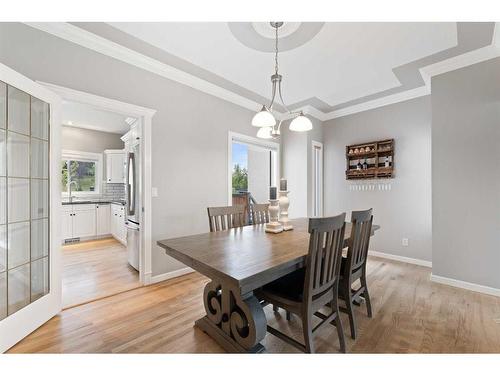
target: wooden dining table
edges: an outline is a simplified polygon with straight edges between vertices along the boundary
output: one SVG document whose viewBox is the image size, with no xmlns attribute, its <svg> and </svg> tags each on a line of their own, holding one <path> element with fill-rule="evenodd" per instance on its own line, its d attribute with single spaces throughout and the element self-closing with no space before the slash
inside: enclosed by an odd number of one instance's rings
<svg viewBox="0 0 500 375">
<path fill-rule="evenodd" d="M 308 218 L 290 220 L 294 230 L 274 234 L 265 232 L 265 224 L 240 227 L 223 231 L 206 233 L 157 241 L 157 245 L 165 249 L 165 253 L 211 279 L 205 286 L 203 298 L 206 315 L 195 322 L 195 326 L 208 334 L 228 352 L 261 352 L 266 349 L 260 342 L 266 337 L 267 321 L 261 302 L 254 296 L 254 291 L 264 285 L 298 269 L 304 267 L 309 245 Z M 344 246 L 347 247 L 351 231 L 351 223 L 346 223 Z M 381 227 L 372 225 L 372 234 Z"/>
</svg>

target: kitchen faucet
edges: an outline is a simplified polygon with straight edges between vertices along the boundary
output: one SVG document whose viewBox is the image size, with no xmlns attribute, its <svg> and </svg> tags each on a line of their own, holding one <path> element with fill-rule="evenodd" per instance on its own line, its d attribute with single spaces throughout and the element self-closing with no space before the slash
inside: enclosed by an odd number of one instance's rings
<svg viewBox="0 0 500 375">
<path fill-rule="evenodd" d="M 69 199 L 69 203 L 72 203 L 73 199 L 72 192 L 72 186 L 74 183 L 76 188 L 77 186 L 77 181 L 71 181 L 68 183 Z"/>
</svg>

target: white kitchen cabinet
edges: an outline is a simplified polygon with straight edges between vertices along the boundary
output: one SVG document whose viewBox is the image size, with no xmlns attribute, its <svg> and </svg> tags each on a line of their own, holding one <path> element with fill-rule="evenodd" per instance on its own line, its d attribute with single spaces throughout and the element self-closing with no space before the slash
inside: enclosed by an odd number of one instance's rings
<svg viewBox="0 0 500 375">
<path fill-rule="evenodd" d="M 105 150 L 104 152 L 106 156 L 106 183 L 125 183 L 126 156 L 125 150 Z"/>
<path fill-rule="evenodd" d="M 111 232 L 111 204 L 96 204 L 96 233 L 98 236 L 110 234 Z"/>
<path fill-rule="evenodd" d="M 85 237 L 96 236 L 96 209 L 95 204 L 81 204 L 77 205 L 73 205 L 73 238 L 80 238 Z"/>
<path fill-rule="evenodd" d="M 112 204 L 111 207 L 111 234 L 119 241 L 123 244 L 126 244 L 126 235 L 125 218 L 125 214 L 124 205 Z"/>
<path fill-rule="evenodd" d="M 73 210 L 72 205 L 63 205 L 62 214 L 62 221 L 61 219 L 62 227 L 62 238 L 63 240 L 68 239 L 73 237 Z"/>
</svg>

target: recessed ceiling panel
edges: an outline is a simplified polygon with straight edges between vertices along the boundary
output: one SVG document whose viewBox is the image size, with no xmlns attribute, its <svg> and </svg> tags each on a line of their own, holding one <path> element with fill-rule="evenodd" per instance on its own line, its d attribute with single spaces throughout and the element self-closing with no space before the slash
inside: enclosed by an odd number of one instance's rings
<svg viewBox="0 0 500 375">
<path fill-rule="evenodd" d="M 290 48 L 279 55 L 280 72 L 283 76 L 284 99 L 289 105 L 315 97 L 332 106 L 399 86 L 400 82 L 393 72 L 394 68 L 453 47 L 457 45 L 457 23 L 322 23 L 316 33 L 308 40 L 294 48 Z M 270 76 L 274 70 L 274 57 L 272 52 L 266 52 L 250 47 L 234 35 L 235 23 L 140 23 L 110 23 L 114 27 L 262 96 L 270 97 Z M 253 33 L 269 43 L 269 50 L 273 49 L 274 42 L 265 23 L 242 23 L 236 26 L 250 28 Z M 283 44 L 302 30 L 307 23 L 294 22 L 283 28 Z"/>
</svg>

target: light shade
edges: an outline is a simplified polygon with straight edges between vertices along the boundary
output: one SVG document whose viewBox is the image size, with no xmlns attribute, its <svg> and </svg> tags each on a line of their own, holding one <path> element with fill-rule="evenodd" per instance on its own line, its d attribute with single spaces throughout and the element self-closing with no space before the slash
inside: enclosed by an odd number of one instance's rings
<svg viewBox="0 0 500 375">
<path fill-rule="evenodd" d="M 302 113 L 294 119 L 292 121 L 290 124 L 289 129 L 293 131 L 302 132 L 311 130 L 313 127 L 312 123 L 309 118 L 308 118 L 304 115 Z"/>
<path fill-rule="evenodd" d="M 257 135 L 258 138 L 267 139 L 271 139 L 272 137 L 272 133 L 271 135 L 272 129 L 271 127 L 262 127 L 258 130 Z"/>
<path fill-rule="evenodd" d="M 274 117 L 271 112 L 270 113 L 264 105 L 261 110 L 257 113 L 254 116 L 252 120 L 252 125 L 256 127 L 271 127 L 275 125 L 276 121 Z"/>
</svg>

